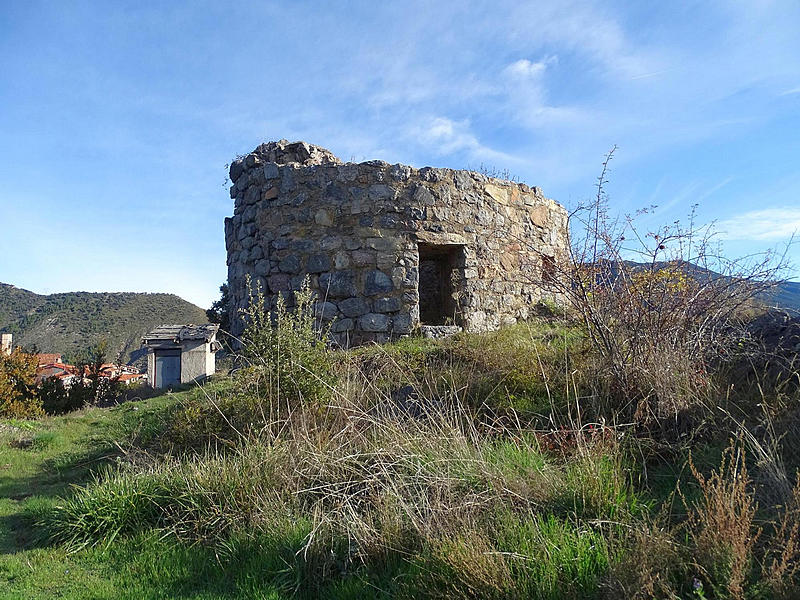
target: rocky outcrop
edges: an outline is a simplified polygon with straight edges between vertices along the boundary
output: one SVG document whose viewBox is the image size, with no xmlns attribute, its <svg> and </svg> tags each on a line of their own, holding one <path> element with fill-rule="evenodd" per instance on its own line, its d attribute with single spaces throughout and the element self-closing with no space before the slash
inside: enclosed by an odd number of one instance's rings
<svg viewBox="0 0 800 600">
<path fill-rule="evenodd" d="M 770 309 L 752 321 L 748 328 L 752 338 L 758 342 L 761 347 L 771 354 L 777 353 L 796 356 L 800 351 L 800 313 L 778 309 Z"/>
</svg>

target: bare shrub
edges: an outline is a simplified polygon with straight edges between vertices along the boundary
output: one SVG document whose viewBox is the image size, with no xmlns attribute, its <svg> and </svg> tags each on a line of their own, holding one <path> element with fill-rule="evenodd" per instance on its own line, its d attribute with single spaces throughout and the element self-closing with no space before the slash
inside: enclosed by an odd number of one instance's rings
<svg viewBox="0 0 800 600">
<path fill-rule="evenodd" d="M 687 525 L 690 540 L 695 552 L 695 559 L 717 594 L 737 600 L 744 600 L 753 565 L 754 549 L 763 529 L 755 524 L 755 516 L 758 508 L 752 493 L 752 484 L 747 471 L 745 456 L 741 445 L 732 442 L 724 453 L 719 469 L 707 477 L 701 474 L 690 459 L 689 468 L 700 486 L 701 498 L 689 508 Z"/>
<path fill-rule="evenodd" d="M 686 579 L 687 566 L 684 547 L 674 541 L 671 530 L 659 521 L 647 522 L 634 524 L 625 537 L 626 553 L 620 561 L 612 567 L 606 586 L 608 598 L 626 598 L 632 600 L 648 600 L 654 598 L 679 598 L 680 582 Z"/>
<path fill-rule="evenodd" d="M 800 476 L 797 481 L 791 496 L 773 527 L 771 544 L 767 547 L 762 569 L 763 578 L 767 588 L 777 598 L 791 598 L 796 592 L 800 577 Z"/>
<path fill-rule="evenodd" d="M 242 336 L 243 353 L 255 374 L 262 376 L 269 390 L 279 396 L 292 397 L 307 401 L 322 400 L 329 396 L 332 382 L 332 364 L 329 351 L 325 343 L 327 331 L 319 327 L 314 314 L 316 299 L 307 279 L 303 283 L 300 290 L 293 294 L 294 305 L 290 311 L 283 294 L 277 294 L 274 310 L 267 310 L 264 292 L 259 286 L 254 291 L 248 278 L 249 301 L 247 307 L 242 310 L 245 326 Z"/>
<path fill-rule="evenodd" d="M 649 229 L 641 222 L 648 210 L 618 219 L 610 214 L 605 187 L 613 149 L 606 157 L 593 202 L 575 209 L 570 216 L 572 235 L 570 255 L 548 285 L 562 295 L 582 323 L 596 355 L 594 396 L 610 398 L 617 416 L 648 426 L 686 427 L 685 419 L 695 410 L 704 409 L 718 393 L 713 375 L 715 368 L 736 356 L 745 335 L 741 320 L 756 299 L 775 285 L 786 266 L 785 257 L 771 252 L 732 260 L 723 255 L 712 225 L 698 225 L 694 207 L 686 224 L 680 222 Z"/>
</svg>

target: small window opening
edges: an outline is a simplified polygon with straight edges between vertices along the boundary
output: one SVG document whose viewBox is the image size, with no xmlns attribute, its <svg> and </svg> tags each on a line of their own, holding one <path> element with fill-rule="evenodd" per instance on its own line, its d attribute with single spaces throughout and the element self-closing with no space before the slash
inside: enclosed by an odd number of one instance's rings
<svg viewBox="0 0 800 600">
<path fill-rule="evenodd" d="M 463 245 L 440 245 L 420 243 L 418 247 L 419 253 L 419 294 L 420 320 L 423 325 L 443 325 L 460 324 L 460 308 L 458 302 L 458 296 L 463 283 L 464 249 Z"/>
<path fill-rule="evenodd" d="M 556 270 L 554 257 L 545 255 L 542 255 L 542 270 L 541 277 L 543 283 L 553 283 L 555 280 Z"/>
</svg>

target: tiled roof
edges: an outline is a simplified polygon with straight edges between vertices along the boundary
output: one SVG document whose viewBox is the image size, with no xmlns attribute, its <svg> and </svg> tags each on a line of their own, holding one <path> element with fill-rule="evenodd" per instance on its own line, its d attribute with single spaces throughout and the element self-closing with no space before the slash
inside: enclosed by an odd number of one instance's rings
<svg viewBox="0 0 800 600">
<path fill-rule="evenodd" d="M 145 335 L 142 339 L 142 343 L 146 345 L 148 342 L 159 341 L 171 341 L 178 342 L 186 340 L 198 340 L 209 341 L 215 336 L 219 329 L 219 324 L 208 324 L 196 325 L 192 324 L 184 325 L 161 325 Z"/>
<path fill-rule="evenodd" d="M 41 353 L 36 355 L 38 360 L 39 365 L 59 363 L 61 361 L 62 355 L 59 353 Z"/>
<path fill-rule="evenodd" d="M 134 373 L 127 373 L 119 376 L 118 380 L 121 382 L 124 382 L 132 380 L 141 379 L 144 377 L 142 374 Z"/>
</svg>

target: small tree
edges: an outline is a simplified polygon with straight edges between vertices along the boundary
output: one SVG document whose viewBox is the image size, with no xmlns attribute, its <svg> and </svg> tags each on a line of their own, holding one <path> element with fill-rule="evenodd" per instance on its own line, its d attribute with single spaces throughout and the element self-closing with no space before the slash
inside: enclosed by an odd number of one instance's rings
<svg viewBox="0 0 800 600">
<path fill-rule="evenodd" d="M 216 300 L 209 309 L 206 310 L 206 315 L 210 323 L 216 323 L 220 324 L 220 328 L 225 332 L 230 332 L 230 315 L 231 299 L 227 283 L 223 283 L 219 289 L 221 294 L 220 299 Z"/>
<path fill-rule="evenodd" d="M 119 376 L 103 373 L 103 366 L 107 361 L 108 343 L 107 339 L 100 339 L 97 343 L 89 348 L 78 363 L 78 380 L 68 389 L 69 397 L 68 405 L 73 409 L 115 398 L 119 395 Z M 116 362 L 120 363 L 119 356 Z"/>
<path fill-rule="evenodd" d="M 41 403 L 36 392 L 36 378 L 38 363 L 36 355 L 24 351 L 19 348 L 14 348 L 10 354 L 0 353 L 0 416 L 11 418 L 35 418 L 42 415 Z"/>
</svg>

